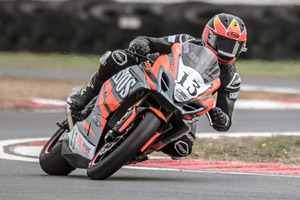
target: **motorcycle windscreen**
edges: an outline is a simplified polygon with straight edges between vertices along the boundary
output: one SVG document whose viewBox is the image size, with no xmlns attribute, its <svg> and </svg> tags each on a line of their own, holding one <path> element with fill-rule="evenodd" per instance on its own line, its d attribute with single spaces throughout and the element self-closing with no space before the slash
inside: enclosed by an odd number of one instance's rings
<svg viewBox="0 0 300 200">
<path fill-rule="evenodd" d="M 193 69 L 199 73 L 203 79 L 205 84 L 210 84 L 220 76 L 220 70 L 218 64 L 218 60 L 215 54 L 210 50 L 208 48 L 189 43 L 185 43 L 183 46 L 183 52 L 181 58 L 184 66 L 189 67 Z"/>
<path fill-rule="evenodd" d="M 179 62 L 178 77 L 176 81 L 175 86 L 174 97 L 177 102 L 184 102 L 196 98 L 207 91 L 212 85 L 214 81 L 219 77 L 220 73 L 216 56 L 207 48 L 187 43 L 183 47 L 183 53 L 179 58 Z"/>
</svg>

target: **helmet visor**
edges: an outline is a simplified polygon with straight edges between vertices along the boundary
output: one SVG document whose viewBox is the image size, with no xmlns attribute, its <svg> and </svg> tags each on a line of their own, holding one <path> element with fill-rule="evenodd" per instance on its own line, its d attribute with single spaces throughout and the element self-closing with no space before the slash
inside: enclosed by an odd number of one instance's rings
<svg viewBox="0 0 300 200">
<path fill-rule="evenodd" d="M 221 55 L 223 56 L 231 59 L 235 57 L 238 57 L 242 50 L 243 50 L 245 43 L 246 42 L 243 42 L 232 39 L 218 35 L 212 31 L 211 30 L 208 37 L 208 41 L 207 41 L 210 46 Z"/>
</svg>

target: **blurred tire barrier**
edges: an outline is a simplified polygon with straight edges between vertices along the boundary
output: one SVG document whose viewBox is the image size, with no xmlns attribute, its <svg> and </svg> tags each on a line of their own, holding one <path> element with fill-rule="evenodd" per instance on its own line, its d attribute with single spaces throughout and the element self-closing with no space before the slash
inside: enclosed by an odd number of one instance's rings
<svg viewBox="0 0 300 200">
<path fill-rule="evenodd" d="M 300 6 L 262 6 L 228 5 L 215 5 L 198 2 L 191 2 L 171 4 L 158 4 L 119 3 L 108 0 L 100 0 L 44 1 L 20 0 L 0 1 L 0 51 L 22 51 L 45 52 L 84 53 L 100 54 L 108 50 L 120 48 L 126 48 L 128 44 L 135 36 L 142 35 L 157 37 L 174 34 L 187 33 L 197 37 L 201 37 L 202 31 L 208 20 L 218 13 L 224 12 L 236 15 L 243 19 L 246 24 L 248 32 L 248 53 L 240 55 L 244 58 L 275 59 L 298 59 L 300 55 Z"/>
</svg>

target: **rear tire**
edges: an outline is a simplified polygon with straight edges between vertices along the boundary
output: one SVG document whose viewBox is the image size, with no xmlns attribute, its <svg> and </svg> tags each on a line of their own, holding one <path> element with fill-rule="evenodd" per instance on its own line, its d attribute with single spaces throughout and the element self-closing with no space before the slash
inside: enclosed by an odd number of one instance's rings
<svg viewBox="0 0 300 200">
<path fill-rule="evenodd" d="M 41 167 L 43 171 L 50 175 L 67 175 L 72 172 L 75 168 L 71 167 L 64 158 L 61 153 L 62 145 L 63 144 L 59 141 L 59 137 L 63 134 L 65 130 L 61 128 L 50 138 L 50 139 L 43 148 L 40 154 L 39 158 L 39 162 Z"/>
<path fill-rule="evenodd" d="M 91 179 L 98 180 L 104 180 L 110 176 L 118 170 L 138 153 L 143 146 L 152 138 L 158 129 L 161 123 L 160 119 L 152 112 L 147 112 L 144 117 L 131 133 L 128 133 L 129 135 L 124 141 L 105 157 L 97 163 L 93 163 L 94 158 L 90 163 L 87 169 L 87 174 Z M 97 156 L 99 151 L 101 151 L 101 148 L 96 155 Z"/>
</svg>

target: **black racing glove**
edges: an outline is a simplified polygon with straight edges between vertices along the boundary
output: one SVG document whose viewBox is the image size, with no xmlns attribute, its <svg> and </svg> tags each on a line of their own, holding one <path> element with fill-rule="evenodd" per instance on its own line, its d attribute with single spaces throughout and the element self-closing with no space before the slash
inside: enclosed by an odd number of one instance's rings
<svg viewBox="0 0 300 200">
<path fill-rule="evenodd" d="M 230 124 L 231 125 L 229 116 L 218 107 L 214 107 L 216 108 L 212 108 L 209 112 L 213 125 L 213 128 L 218 131 L 226 131 L 230 128 Z"/>
<path fill-rule="evenodd" d="M 133 40 L 129 45 L 129 50 L 140 55 L 147 56 L 150 52 L 150 42 L 148 40 L 139 38 L 137 38 Z"/>
</svg>

